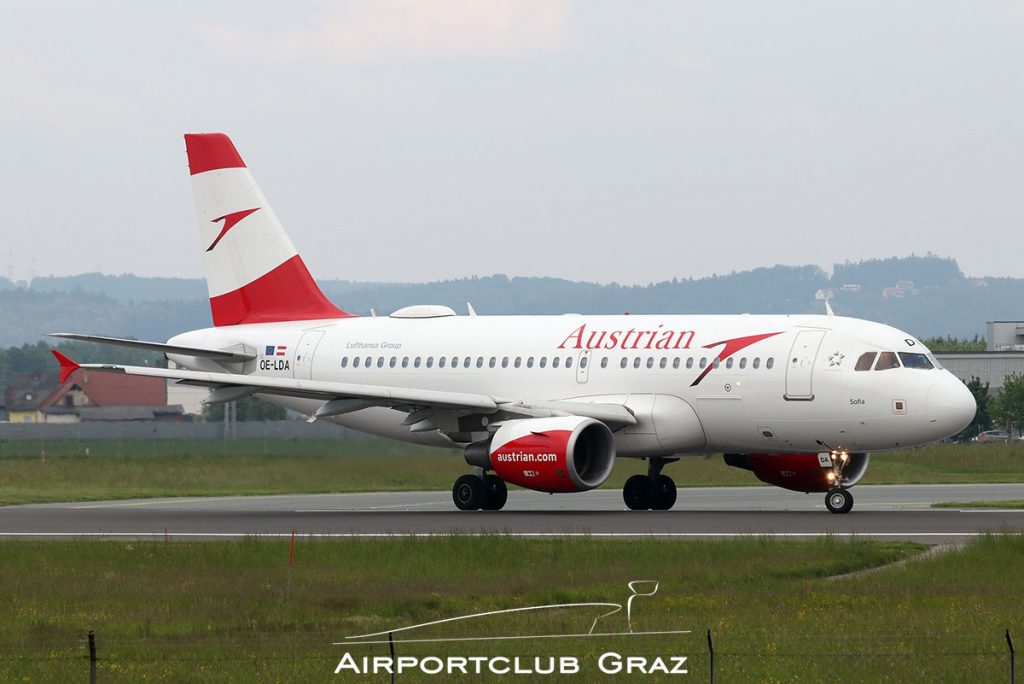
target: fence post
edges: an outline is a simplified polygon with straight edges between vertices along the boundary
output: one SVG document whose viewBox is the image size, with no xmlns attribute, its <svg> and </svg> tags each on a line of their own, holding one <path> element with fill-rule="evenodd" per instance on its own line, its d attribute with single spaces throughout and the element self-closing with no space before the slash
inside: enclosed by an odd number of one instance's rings
<svg viewBox="0 0 1024 684">
<path fill-rule="evenodd" d="M 96 684 L 97 678 L 97 659 L 95 639 L 94 631 L 90 630 L 88 633 L 88 642 L 90 665 L 90 684 Z"/>
<path fill-rule="evenodd" d="M 1005 636 L 1010 653 L 1010 683 L 1015 684 L 1015 674 L 1016 670 L 1015 665 L 1015 650 L 1011 634 L 1008 628 L 1006 630 Z"/>
<path fill-rule="evenodd" d="M 396 668 L 395 655 L 395 651 L 393 639 L 393 633 L 389 631 L 388 635 L 389 639 L 389 648 L 391 660 L 391 674 L 390 678 L 391 684 L 394 684 L 395 680 L 395 672 Z"/>
<path fill-rule="evenodd" d="M 709 653 L 709 658 L 710 662 L 709 667 L 709 678 L 710 684 L 714 684 L 715 678 L 715 674 L 714 651 L 712 635 L 709 628 L 707 631 L 707 641 Z"/>
</svg>

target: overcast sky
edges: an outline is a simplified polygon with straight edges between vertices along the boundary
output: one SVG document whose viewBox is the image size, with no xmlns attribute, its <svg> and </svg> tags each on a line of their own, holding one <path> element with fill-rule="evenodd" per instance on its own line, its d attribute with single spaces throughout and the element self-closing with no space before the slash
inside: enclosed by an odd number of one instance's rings
<svg viewBox="0 0 1024 684">
<path fill-rule="evenodd" d="M 472 0 L 355 0 L 347 2 L 54 2 L 6 0 L 0 22 L 0 219 L 5 237 L 0 272 L 16 276 L 95 272 L 201 276 L 201 257 L 182 133 L 222 130 L 231 136 L 316 277 L 362 280 L 418 281 L 500 273 L 634 284 L 781 264 L 819 264 L 930 252 L 956 258 L 967 275 L 1024 275 L 1024 2 L 636 2 Z"/>
</svg>

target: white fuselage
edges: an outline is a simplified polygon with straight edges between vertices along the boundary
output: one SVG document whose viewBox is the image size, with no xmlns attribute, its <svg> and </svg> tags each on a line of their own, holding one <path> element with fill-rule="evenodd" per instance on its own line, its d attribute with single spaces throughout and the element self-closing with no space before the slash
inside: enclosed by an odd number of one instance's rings
<svg viewBox="0 0 1024 684">
<path fill-rule="evenodd" d="M 854 370 L 858 359 L 870 351 L 932 356 L 914 337 L 888 326 L 850 318 L 826 316 L 701 315 L 675 316 L 443 316 L 433 317 L 382 317 L 240 325 L 193 331 L 174 337 L 173 344 L 243 351 L 258 355 L 254 361 L 225 365 L 195 357 L 169 355 L 172 360 L 190 369 L 484 394 L 505 400 L 570 400 L 627 405 L 638 422 L 615 433 L 618 456 L 637 457 L 708 451 L 751 453 L 817 452 L 827 448 L 860 452 L 904 447 L 941 439 L 963 428 L 974 416 L 974 400 L 961 381 L 941 368 L 896 367 L 884 370 Z M 438 446 L 461 445 L 440 432 L 413 432 L 404 424 L 409 412 L 387 408 L 370 408 L 328 419 L 375 435 Z M 267 400 L 310 416 L 323 403 L 311 399 L 264 396 Z"/>
</svg>

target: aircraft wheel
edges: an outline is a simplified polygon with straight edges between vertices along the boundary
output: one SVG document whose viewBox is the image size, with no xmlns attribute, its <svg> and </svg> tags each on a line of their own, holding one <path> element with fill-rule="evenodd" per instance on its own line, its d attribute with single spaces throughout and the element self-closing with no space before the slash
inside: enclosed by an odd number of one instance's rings
<svg viewBox="0 0 1024 684">
<path fill-rule="evenodd" d="M 457 479 L 453 486 L 452 493 L 454 503 L 459 510 L 479 510 L 488 498 L 489 491 L 483 479 L 475 475 L 463 475 Z"/>
<path fill-rule="evenodd" d="M 837 488 L 828 492 L 825 499 L 826 506 L 829 511 L 834 514 L 843 514 L 847 513 L 853 508 L 854 502 L 851 492 L 843 488 Z"/>
<path fill-rule="evenodd" d="M 677 489 L 673 479 L 665 475 L 659 475 L 654 479 L 653 486 L 654 497 L 651 508 L 654 510 L 668 510 L 673 507 L 677 499 Z"/>
<path fill-rule="evenodd" d="M 493 474 L 485 475 L 484 483 L 487 493 L 487 497 L 481 508 L 484 510 L 501 510 L 507 501 L 508 492 L 506 483 L 499 477 Z"/>
<path fill-rule="evenodd" d="M 632 510 L 646 510 L 651 508 L 655 495 L 655 485 L 651 478 L 645 475 L 638 474 L 630 477 L 626 482 L 623 488 L 623 498 L 627 507 Z"/>
</svg>

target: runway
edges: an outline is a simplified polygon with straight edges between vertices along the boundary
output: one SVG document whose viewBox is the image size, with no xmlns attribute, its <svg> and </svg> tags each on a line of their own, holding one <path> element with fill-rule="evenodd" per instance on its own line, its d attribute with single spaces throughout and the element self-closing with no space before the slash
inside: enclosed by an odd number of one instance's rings
<svg viewBox="0 0 1024 684">
<path fill-rule="evenodd" d="M 511 491 L 505 510 L 496 512 L 462 512 L 455 510 L 448 492 L 420 492 L 149 499 L 9 506 L 0 508 L 0 539 L 124 538 L 222 539 L 255 536 L 303 535 L 313 537 L 365 537 L 499 534 L 530 537 L 586 536 L 602 537 L 713 538 L 764 536 L 811 538 L 826 536 L 908 540 L 930 543 L 958 543 L 986 532 L 1024 533 L 1024 510 L 965 510 L 929 508 L 935 502 L 1024 499 L 1024 484 L 994 485 L 933 485 L 863 486 L 855 488 L 856 507 L 849 515 L 833 515 L 825 512 L 822 494 L 804 495 L 768 487 L 683 488 L 673 511 L 627 511 L 618 490 L 601 490 L 573 495 L 551 496 L 529 491 Z"/>
</svg>

